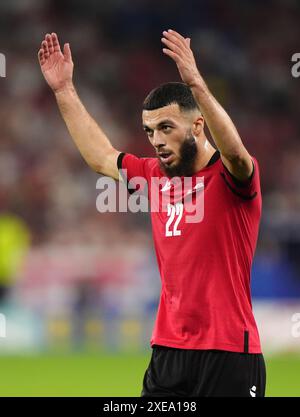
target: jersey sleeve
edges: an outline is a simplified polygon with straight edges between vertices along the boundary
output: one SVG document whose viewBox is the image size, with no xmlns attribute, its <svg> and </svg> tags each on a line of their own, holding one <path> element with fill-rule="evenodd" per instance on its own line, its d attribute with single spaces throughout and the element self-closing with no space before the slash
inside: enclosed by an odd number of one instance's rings
<svg viewBox="0 0 300 417">
<path fill-rule="evenodd" d="M 232 193 L 245 200 L 253 200 L 256 196 L 260 194 L 260 181 L 259 166 L 257 160 L 252 156 L 253 170 L 251 175 L 248 180 L 242 181 L 238 180 L 233 176 L 222 162 L 221 175 L 223 179 L 225 184 L 232 192 Z"/>
<path fill-rule="evenodd" d="M 148 158 L 140 158 L 132 154 L 128 153 L 120 153 L 118 157 L 117 164 L 120 174 L 127 187 L 130 194 L 136 191 L 142 192 L 146 192 L 147 187 L 148 169 L 147 162 Z"/>
</svg>

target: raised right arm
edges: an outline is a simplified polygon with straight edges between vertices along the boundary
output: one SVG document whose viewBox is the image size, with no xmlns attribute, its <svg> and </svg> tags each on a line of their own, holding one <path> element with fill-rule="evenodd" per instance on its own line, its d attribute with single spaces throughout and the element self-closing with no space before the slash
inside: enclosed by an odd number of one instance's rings
<svg viewBox="0 0 300 417">
<path fill-rule="evenodd" d="M 117 165 L 117 159 L 120 152 L 114 149 L 106 135 L 92 117 L 88 113 L 78 96 L 72 81 L 73 69 L 73 63 L 69 44 L 65 44 L 62 53 L 56 33 L 46 35 L 38 54 L 39 61 L 44 77 L 54 93 L 57 101 L 58 106 L 72 138 L 82 156 L 90 167 L 97 172 L 119 180 L 119 175 Z"/>
</svg>

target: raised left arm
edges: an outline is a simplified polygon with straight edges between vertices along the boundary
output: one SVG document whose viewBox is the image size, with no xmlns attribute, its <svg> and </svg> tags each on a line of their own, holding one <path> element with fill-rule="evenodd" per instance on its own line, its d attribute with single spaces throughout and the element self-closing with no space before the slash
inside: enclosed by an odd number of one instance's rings
<svg viewBox="0 0 300 417">
<path fill-rule="evenodd" d="M 190 47 L 190 39 L 184 37 L 174 30 L 163 31 L 163 36 L 162 41 L 166 47 L 162 51 L 174 60 L 176 64 L 183 82 L 187 84 L 191 89 L 195 99 L 199 106 L 214 141 L 221 155 L 222 161 L 231 174 L 240 181 L 245 181 L 250 177 L 253 171 L 253 165 L 251 157 L 244 146 L 235 126 L 227 113 L 209 90 L 197 67 L 193 53 Z"/>
</svg>

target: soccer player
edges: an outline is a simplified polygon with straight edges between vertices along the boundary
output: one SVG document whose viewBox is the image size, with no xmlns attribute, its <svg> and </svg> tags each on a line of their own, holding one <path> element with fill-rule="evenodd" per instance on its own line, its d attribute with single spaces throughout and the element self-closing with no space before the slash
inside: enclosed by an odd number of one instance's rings
<svg viewBox="0 0 300 417">
<path fill-rule="evenodd" d="M 163 186 L 158 190 L 162 194 L 172 188 L 173 204 L 169 203 L 167 210 L 151 211 L 154 244 L 162 283 L 161 295 L 155 324 L 151 340 L 152 356 L 143 381 L 142 396 L 264 396 L 266 373 L 258 332 L 252 310 L 250 283 L 250 272 L 257 239 L 262 206 L 258 162 L 247 152 L 231 119 L 209 90 L 196 65 L 189 39 L 172 30 L 162 32 L 163 53 L 173 59 L 183 82 L 164 84 L 150 92 L 144 101 L 142 115 L 144 129 L 157 154 L 157 158 L 139 158 L 134 155 L 116 150 L 82 104 L 72 83 L 73 63 L 69 44 L 65 44 L 62 52 L 56 33 L 47 34 L 38 53 L 42 73 L 55 95 L 61 114 L 76 145 L 89 166 L 97 172 L 119 180 L 119 169 L 127 170 L 127 181 L 141 176 L 147 180 L 149 195 L 153 194 L 151 178 L 162 179 Z M 199 180 L 189 192 L 193 201 L 200 196 L 199 203 L 203 205 L 203 214 L 198 222 L 187 222 L 186 208 L 172 183 L 173 178 Z M 207 125 L 217 149 L 210 144 L 204 133 L 204 120 Z"/>
</svg>

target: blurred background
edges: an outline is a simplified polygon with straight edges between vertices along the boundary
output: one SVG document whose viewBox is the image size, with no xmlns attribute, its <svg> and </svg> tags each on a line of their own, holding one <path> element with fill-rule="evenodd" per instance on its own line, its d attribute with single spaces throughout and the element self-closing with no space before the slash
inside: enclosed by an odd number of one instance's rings
<svg viewBox="0 0 300 417">
<path fill-rule="evenodd" d="M 140 395 L 143 374 L 150 359 L 151 351 L 149 343 L 160 292 L 160 280 L 154 254 L 148 214 L 99 213 L 96 209 L 98 175 L 92 172 L 80 157 L 68 134 L 53 97 L 40 72 L 36 54 L 46 32 L 58 32 L 61 43 L 70 42 L 75 66 L 75 83 L 79 94 L 88 110 L 101 125 L 117 149 L 141 156 L 153 156 L 152 150 L 141 126 L 141 105 L 148 92 L 162 82 L 179 81 L 175 65 L 162 54 L 160 38 L 163 30 L 173 28 L 190 37 L 199 68 L 212 91 L 232 117 L 247 148 L 260 162 L 263 199 L 263 216 L 252 276 L 253 305 L 267 364 L 268 375 L 267 396 L 300 395 L 300 324 L 300 262 L 300 78 L 292 78 L 292 54 L 300 51 L 300 3 L 296 0 L 249 0 L 224 2 L 220 0 L 112 0 L 105 2 L 93 0 L 2 0 L 0 4 L 0 52 L 6 56 L 6 78 L 0 78 L 0 363 L 1 370 L 0 395 Z"/>
</svg>

